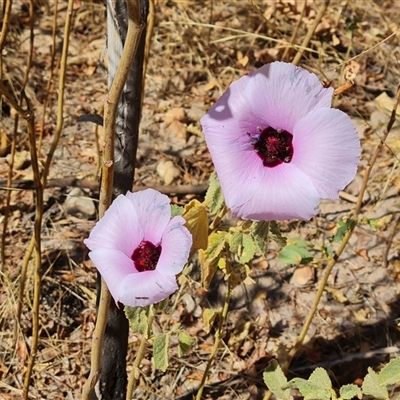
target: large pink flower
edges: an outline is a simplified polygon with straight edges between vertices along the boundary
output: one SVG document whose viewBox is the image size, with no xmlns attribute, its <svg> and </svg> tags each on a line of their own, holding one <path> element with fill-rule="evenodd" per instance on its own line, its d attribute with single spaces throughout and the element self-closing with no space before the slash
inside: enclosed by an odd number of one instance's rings
<svg viewBox="0 0 400 400">
<path fill-rule="evenodd" d="M 147 189 L 136 193 L 129 192 L 116 198 L 103 217 L 96 224 L 89 236 L 84 242 L 90 250 L 89 256 L 104 279 L 115 301 L 131 306 L 145 306 L 156 303 L 164 299 L 177 290 L 176 275 L 181 272 L 188 258 L 193 238 L 184 225 L 186 221 L 183 217 L 177 216 L 171 219 L 170 201 L 168 197 L 152 189 Z"/>
<path fill-rule="evenodd" d="M 337 199 L 339 191 L 351 181 L 356 173 L 360 152 L 360 145 L 356 129 L 346 113 L 331 108 L 332 88 L 324 88 L 314 74 L 288 63 L 274 62 L 232 83 L 228 89 L 201 120 L 203 130 L 227 204 L 234 216 L 255 220 L 309 219 L 317 213 L 321 198 Z"/>
</svg>

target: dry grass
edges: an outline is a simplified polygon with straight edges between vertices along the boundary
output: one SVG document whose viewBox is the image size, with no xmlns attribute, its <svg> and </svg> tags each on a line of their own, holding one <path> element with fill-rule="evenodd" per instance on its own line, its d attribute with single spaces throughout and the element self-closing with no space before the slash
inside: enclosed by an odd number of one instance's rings
<svg viewBox="0 0 400 400">
<path fill-rule="evenodd" d="M 393 99 L 399 80 L 400 1 L 331 1 L 320 22 L 312 29 L 323 2 L 285 1 L 160 1 L 156 6 L 155 21 L 147 70 L 136 185 L 149 186 L 165 184 L 155 169 L 161 159 L 171 159 L 180 172 L 173 185 L 206 183 L 212 165 L 197 121 L 233 80 L 266 63 L 276 60 L 291 61 L 301 52 L 300 65 L 314 72 L 327 84 L 337 87 L 344 83 L 342 75 L 347 62 L 353 59 L 361 66 L 353 87 L 335 100 L 335 105 L 349 113 L 359 129 L 363 152 L 358 175 L 346 192 L 356 197 L 370 155 L 380 140 L 382 128 L 389 118 L 390 105 L 375 99 L 384 92 Z M 378 229 L 374 232 L 365 225 L 358 228 L 346 254 L 329 284 L 348 299 L 342 304 L 336 292 L 326 293 L 311 330 L 306 352 L 293 366 L 293 374 L 308 374 L 315 363 L 338 359 L 343 354 L 400 346 L 400 335 L 395 323 L 399 317 L 400 237 L 394 228 L 398 220 L 400 128 L 395 126 L 369 182 L 363 217 L 376 219 Z M 95 319 L 95 271 L 88 261 L 82 243 L 95 221 L 65 214 L 65 202 L 69 187 L 54 187 L 44 190 L 45 206 L 42 235 L 43 257 L 43 280 L 40 313 L 40 342 L 30 393 L 32 399 L 78 399 L 89 368 L 90 339 Z M 262 398 L 264 391 L 260 373 L 271 356 L 284 356 L 283 348 L 293 346 L 314 293 L 315 281 L 305 287 L 296 287 L 291 279 L 295 270 L 277 265 L 276 249 L 272 248 L 267 262 L 253 263 L 256 287 L 242 288 L 235 293 L 226 339 L 209 380 L 207 398 Z M 4 235 L 6 257 L 0 279 L 0 399 L 20 399 L 32 337 L 33 261 L 29 266 L 20 321 L 15 314 L 19 296 L 20 269 L 33 232 L 34 205 L 31 190 L 11 191 L 9 209 L 5 207 L 7 175 L 14 181 L 32 179 L 25 125 L 21 120 L 15 132 L 15 114 L 3 101 L 0 125 L 1 228 L 7 211 L 9 219 Z M 76 1 L 65 89 L 64 126 L 49 178 L 73 177 L 91 179 L 96 176 L 98 156 L 95 145 L 95 134 L 89 124 L 76 124 L 77 115 L 99 111 L 106 93 L 106 78 L 99 62 L 105 37 L 105 19 L 102 3 Z M 157 317 L 156 329 L 165 330 L 178 323 L 198 339 L 196 347 L 183 359 L 178 359 L 175 347 L 171 347 L 171 366 L 166 373 L 153 370 L 150 352 L 143 364 L 141 386 L 135 398 L 181 398 L 198 385 L 214 338 L 205 332 L 201 316 L 203 308 L 220 304 L 223 284 L 216 278 L 208 295 L 201 291 L 198 272 L 194 269 L 168 308 Z M 36 2 L 33 61 L 26 89 L 35 109 L 38 138 L 42 135 L 41 160 L 46 156 L 54 133 L 56 117 L 58 67 L 54 67 L 54 81 L 49 84 L 54 3 Z M 29 28 L 27 5 L 20 1 L 14 3 L 10 28 L 3 54 L 2 80 L 18 99 L 27 64 Z M 335 203 L 323 203 L 320 215 L 310 224 L 282 224 L 282 228 L 319 245 L 328 245 L 337 220 L 353 208 L 353 203 L 343 200 Z M 388 355 L 331 368 L 338 384 L 362 378 L 368 365 L 377 367 L 388 360 Z M 57 23 L 55 66 L 59 63 L 65 2 L 60 2 Z M 15 137 L 16 160 L 11 174 L 8 141 Z M 189 193 L 173 197 L 174 202 L 183 203 L 200 195 Z M 130 340 L 130 362 L 138 343 L 138 337 L 132 334 Z M 308 33 L 312 33 L 309 43 L 302 43 Z M 95 197 L 96 193 L 87 190 L 85 195 Z"/>
</svg>

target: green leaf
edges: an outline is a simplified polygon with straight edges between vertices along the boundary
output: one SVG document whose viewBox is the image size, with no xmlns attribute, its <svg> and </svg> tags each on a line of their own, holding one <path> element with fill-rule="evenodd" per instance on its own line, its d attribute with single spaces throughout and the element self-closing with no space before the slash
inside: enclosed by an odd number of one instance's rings
<svg viewBox="0 0 400 400">
<path fill-rule="evenodd" d="M 209 182 L 209 188 L 207 191 L 205 198 L 206 201 L 209 205 L 210 214 L 213 215 L 217 213 L 222 207 L 224 202 L 224 198 L 217 175 L 215 171 L 213 171 L 210 177 Z"/>
<path fill-rule="evenodd" d="M 284 247 L 287 243 L 287 238 L 281 234 L 281 232 L 279 226 L 276 221 L 270 221 L 270 223 L 269 227 L 270 231 L 269 235 L 271 239 L 275 241 L 278 245 L 280 247 Z"/>
<path fill-rule="evenodd" d="M 356 385 L 352 384 L 348 384 L 343 386 L 340 388 L 340 399 L 345 400 L 350 400 L 354 398 L 355 397 L 361 398 L 362 396 L 362 392 L 360 388 Z"/>
<path fill-rule="evenodd" d="M 269 232 L 270 222 L 262 221 L 254 221 L 251 226 L 250 229 L 250 234 L 252 237 L 257 247 L 257 251 L 263 255 L 266 255 L 268 246 L 268 238 Z"/>
<path fill-rule="evenodd" d="M 341 242 L 347 231 L 354 228 L 355 224 L 355 221 L 351 219 L 345 220 L 347 221 L 339 220 L 338 223 L 339 227 L 338 228 L 335 235 L 332 240 L 335 243 Z"/>
<path fill-rule="evenodd" d="M 133 332 L 143 335 L 148 335 L 148 320 L 147 318 L 146 309 L 139 307 L 135 307 L 125 306 L 124 311 L 126 316 L 130 323 L 131 328 Z"/>
<path fill-rule="evenodd" d="M 226 236 L 226 239 L 229 245 L 230 251 L 234 253 L 236 253 L 241 245 L 242 245 L 242 235 L 244 235 L 240 232 L 234 231 L 236 232 L 232 232 Z"/>
<path fill-rule="evenodd" d="M 306 249 L 293 244 L 290 244 L 283 247 L 279 253 L 279 259 L 282 263 L 289 264 L 305 264 L 310 263 L 313 259 L 312 254 Z"/>
<path fill-rule="evenodd" d="M 215 232 L 210 235 L 208 239 L 208 246 L 206 251 L 205 252 L 205 257 L 209 259 L 210 260 L 218 258 L 224 247 L 225 246 L 228 233 L 226 232 Z"/>
<path fill-rule="evenodd" d="M 172 204 L 171 207 L 171 218 L 175 217 L 176 216 L 180 216 L 182 215 L 184 211 L 184 207 Z"/>
<path fill-rule="evenodd" d="M 272 359 L 265 370 L 263 376 L 264 382 L 270 391 L 275 394 L 275 396 L 281 400 L 290 400 L 290 388 L 284 389 L 288 384 L 287 380 L 277 361 L 274 359 Z"/>
<path fill-rule="evenodd" d="M 178 338 L 178 356 L 181 357 L 187 353 L 196 341 L 196 339 L 192 337 L 185 332 L 183 331 L 179 331 Z"/>
<path fill-rule="evenodd" d="M 324 368 L 318 367 L 313 372 L 310 376 L 309 378 L 309 382 L 313 383 L 319 387 L 325 389 L 330 390 L 332 389 L 332 385 L 331 380 L 328 374 Z"/>
<path fill-rule="evenodd" d="M 391 360 L 378 374 L 378 381 L 380 385 L 385 386 L 389 385 L 398 384 L 400 381 L 400 357 Z"/>
<path fill-rule="evenodd" d="M 389 399 L 388 391 L 387 391 L 386 387 L 380 385 L 379 382 L 378 375 L 371 369 L 373 368 L 368 368 L 368 373 L 365 377 L 362 386 L 362 390 L 364 395 L 370 396 L 376 399 L 382 399 L 386 400 Z"/>
<path fill-rule="evenodd" d="M 219 313 L 219 312 L 213 309 L 205 308 L 203 312 L 203 330 L 207 333 L 209 333 L 210 332 L 213 325 L 216 317 Z"/>
<path fill-rule="evenodd" d="M 300 238 L 294 237 L 292 237 L 287 239 L 287 244 L 290 245 L 294 245 L 299 248 L 304 248 L 311 247 L 313 246 L 309 243 L 305 241 Z"/>
<path fill-rule="evenodd" d="M 170 334 L 160 334 L 155 337 L 153 345 L 153 354 L 155 366 L 158 369 L 164 372 L 167 370 L 169 364 L 168 355 L 168 351 L 170 339 Z"/>
<path fill-rule="evenodd" d="M 318 385 L 317 383 L 311 382 L 301 378 L 294 378 L 289 382 L 289 386 L 293 388 L 298 388 L 305 400 L 331 400 L 331 393 L 330 389 L 325 388 Z"/>
<path fill-rule="evenodd" d="M 372 219 L 365 217 L 364 217 L 360 220 L 360 224 L 362 224 L 369 225 L 372 230 L 372 231 L 376 231 L 378 229 L 379 225 L 379 220 L 377 219 Z"/>
<path fill-rule="evenodd" d="M 311 375 L 308 381 L 300 378 L 296 378 L 292 379 L 289 383 L 290 387 L 297 387 L 304 397 L 304 400 L 330 400 L 332 396 L 332 384 L 328 374 L 323 368 L 316 368 Z"/>
<path fill-rule="evenodd" d="M 239 262 L 243 263 L 244 264 L 248 263 L 254 256 L 256 252 L 257 247 L 256 244 L 253 239 L 249 234 L 243 234 L 242 237 L 242 248 L 238 255 Z"/>
</svg>

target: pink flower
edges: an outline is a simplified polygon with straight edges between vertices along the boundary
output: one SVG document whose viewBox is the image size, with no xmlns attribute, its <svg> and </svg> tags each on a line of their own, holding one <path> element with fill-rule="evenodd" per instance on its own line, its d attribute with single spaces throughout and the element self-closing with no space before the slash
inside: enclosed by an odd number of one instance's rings
<svg viewBox="0 0 400 400">
<path fill-rule="evenodd" d="M 317 213 L 321 198 L 337 199 L 339 191 L 351 181 L 356 173 L 360 152 L 360 145 L 356 129 L 348 116 L 339 110 L 331 108 L 332 88 L 324 88 L 314 74 L 288 63 L 274 62 L 232 83 L 228 89 L 200 121 L 227 204 L 233 215 L 244 219 L 261 220 L 309 219 Z"/>
<path fill-rule="evenodd" d="M 96 224 L 89 236 L 84 242 L 90 250 L 89 256 L 104 279 L 115 301 L 130 306 L 145 306 L 156 303 L 166 298 L 177 290 L 176 275 L 181 272 L 188 258 L 192 242 L 191 235 L 184 225 L 186 221 L 183 217 L 178 216 L 171 218 L 170 201 L 168 197 L 152 189 L 147 189 L 136 193 L 129 192 L 116 198 L 103 217 Z"/>
</svg>

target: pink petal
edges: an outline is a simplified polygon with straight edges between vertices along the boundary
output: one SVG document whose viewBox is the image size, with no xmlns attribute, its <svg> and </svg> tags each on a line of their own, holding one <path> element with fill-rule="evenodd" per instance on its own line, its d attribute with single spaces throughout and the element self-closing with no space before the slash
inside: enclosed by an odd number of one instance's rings
<svg viewBox="0 0 400 400">
<path fill-rule="evenodd" d="M 229 88 L 201 120 L 204 135 L 215 166 L 228 207 L 233 204 L 241 205 L 250 199 L 256 191 L 264 173 L 261 160 L 254 151 L 249 134 L 253 135 L 258 133 L 259 121 L 252 112 L 250 104 L 245 96 L 246 87 L 251 79 L 248 75 L 231 84 Z M 236 190 L 244 184 L 247 190 Z"/>
<path fill-rule="evenodd" d="M 252 198 L 246 203 L 239 207 L 232 207 L 232 215 L 245 219 L 258 220 L 263 220 L 267 221 L 272 220 L 302 219 L 307 220 L 313 217 L 317 212 L 320 199 L 317 190 L 307 175 L 300 171 L 294 164 L 282 164 L 274 168 L 268 168 L 258 189 Z"/>
<path fill-rule="evenodd" d="M 178 289 L 175 276 L 167 276 L 162 274 L 156 270 L 132 274 L 126 277 L 122 282 L 119 289 L 118 300 L 123 304 L 134 307 L 139 306 L 145 306 L 156 303 L 165 299 Z"/>
<path fill-rule="evenodd" d="M 360 155 L 360 145 L 356 128 L 347 115 L 337 109 L 318 109 L 304 117 L 295 125 L 293 142 L 294 152 L 292 161 L 304 174 L 308 175 L 317 189 L 321 198 L 337 199 L 339 191 L 343 189 L 355 176 Z"/>
<path fill-rule="evenodd" d="M 106 283 L 114 300 L 117 302 L 119 294 L 120 287 L 124 279 L 131 274 L 136 272 L 133 261 L 122 252 L 117 250 L 99 249 L 89 253 L 90 260 L 91 259 Z"/>
<path fill-rule="evenodd" d="M 174 217 L 170 222 L 164 232 L 162 239 L 162 251 L 157 266 L 157 271 L 158 271 L 166 275 L 175 275 L 181 272 L 188 259 L 190 250 L 192 243 L 192 237 L 187 228 L 182 225 L 186 222 L 183 217 Z"/>
<path fill-rule="evenodd" d="M 248 84 L 246 91 L 248 101 L 252 106 L 253 111 L 259 120 L 259 124 L 267 124 L 261 128 L 271 126 L 276 129 L 282 129 L 292 133 L 296 122 L 311 111 L 323 107 L 330 107 L 333 93 L 333 88 L 324 88 L 318 79 L 316 75 L 294 65 L 289 63 L 277 62 L 273 62 L 262 67 L 253 74 Z"/>
<path fill-rule="evenodd" d="M 110 249 L 119 250 L 130 257 L 133 251 L 139 244 L 143 237 L 143 232 L 139 224 L 137 214 L 131 202 L 124 196 L 120 194 L 114 201 L 101 219 L 96 224 L 90 234 L 89 238 L 83 241 L 90 250 L 105 249 Z"/>
<path fill-rule="evenodd" d="M 153 189 L 147 189 L 134 193 L 129 192 L 125 195 L 132 203 L 137 213 L 140 225 L 144 233 L 144 239 L 156 245 L 160 243 L 163 232 L 171 217 L 170 201 L 168 197 Z"/>
</svg>

